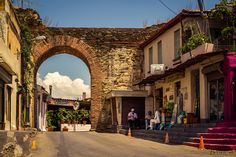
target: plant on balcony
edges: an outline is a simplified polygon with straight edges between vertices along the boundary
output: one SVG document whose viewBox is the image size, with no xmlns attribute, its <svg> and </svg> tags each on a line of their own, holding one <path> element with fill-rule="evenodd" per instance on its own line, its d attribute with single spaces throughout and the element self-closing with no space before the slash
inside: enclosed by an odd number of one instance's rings
<svg viewBox="0 0 236 157">
<path fill-rule="evenodd" d="M 221 32 L 221 37 L 220 35 L 217 39 L 218 43 L 220 41 L 222 45 L 231 45 L 231 44 L 235 45 L 236 44 L 232 41 L 235 40 L 236 30 L 235 24 L 236 22 L 236 0 L 222 0 L 216 7 L 212 9 L 208 15 L 210 19 L 212 19 L 218 21 L 224 21 L 225 25 Z"/>
<path fill-rule="evenodd" d="M 230 37 L 230 40 L 233 36 L 235 32 L 236 34 L 236 27 L 232 26 L 228 26 L 230 27 L 225 27 L 221 32 L 222 37 L 225 39 L 229 39 Z"/>
<path fill-rule="evenodd" d="M 181 49 L 180 47 L 180 52 L 183 54 L 189 52 L 199 46 L 209 41 L 208 37 L 203 33 L 200 33 L 196 34 L 190 37 L 187 41 L 182 47 Z"/>
</svg>

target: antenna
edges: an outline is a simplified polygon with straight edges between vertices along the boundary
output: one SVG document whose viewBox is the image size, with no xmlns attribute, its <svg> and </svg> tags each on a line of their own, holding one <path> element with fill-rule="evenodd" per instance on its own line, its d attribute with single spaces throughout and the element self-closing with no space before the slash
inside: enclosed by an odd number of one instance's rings
<svg viewBox="0 0 236 157">
<path fill-rule="evenodd" d="M 205 9 L 204 4 L 204 0 L 198 0 L 198 5 L 201 12 L 203 12 Z"/>
</svg>

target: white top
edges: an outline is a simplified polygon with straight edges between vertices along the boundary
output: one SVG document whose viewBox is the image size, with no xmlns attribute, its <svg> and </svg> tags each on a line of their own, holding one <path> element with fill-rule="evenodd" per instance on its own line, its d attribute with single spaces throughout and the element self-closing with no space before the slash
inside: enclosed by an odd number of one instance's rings
<svg viewBox="0 0 236 157">
<path fill-rule="evenodd" d="M 134 112 L 129 112 L 128 115 L 128 120 L 134 120 L 138 118 L 137 114 Z"/>
<path fill-rule="evenodd" d="M 156 110 L 155 112 L 155 116 L 154 119 L 158 122 L 156 123 L 160 123 L 160 115 L 159 111 Z"/>
</svg>

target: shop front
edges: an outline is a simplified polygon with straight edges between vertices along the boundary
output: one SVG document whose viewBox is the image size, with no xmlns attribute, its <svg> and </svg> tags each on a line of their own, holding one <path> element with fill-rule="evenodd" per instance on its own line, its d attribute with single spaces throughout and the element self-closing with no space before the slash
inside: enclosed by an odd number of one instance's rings
<svg viewBox="0 0 236 157">
<path fill-rule="evenodd" d="M 208 120 L 211 122 L 221 121 L 224 120 L 224 82 L 223 65 L 222 67 L 223 63 L 222 61 L 210 65 L 203 68 L 202 72 L 205 74 L 207 82 L 207 104 L 208 116 Z"/>
</svg>

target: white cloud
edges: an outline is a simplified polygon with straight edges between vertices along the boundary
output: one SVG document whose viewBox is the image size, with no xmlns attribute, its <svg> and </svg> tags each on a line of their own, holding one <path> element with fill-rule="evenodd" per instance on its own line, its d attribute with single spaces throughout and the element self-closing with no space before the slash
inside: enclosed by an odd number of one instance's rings
<svg viewBox="0 0 236 157">
<path fill-rule="evenodd" d="M 43 78 L 45 79 L 41 79 L 39 74 L 37 74 L 37 84 L 38 84 L 42 86 L 48 91 L 49 91 L 49 85 L 52 85 L 52 96 L 56 98 L 72 99 L 76 99 L 81 98 L 83 92 L 86 92 L 87 97 L 90 97 L 90 86 L 85 84 L 83 80 L 79 78 L 73 80 L 69 77 L 65 75 L 61 75 L 59 72 L 55 72 L 53 73 L 49 73 Z"/>
</svg>

